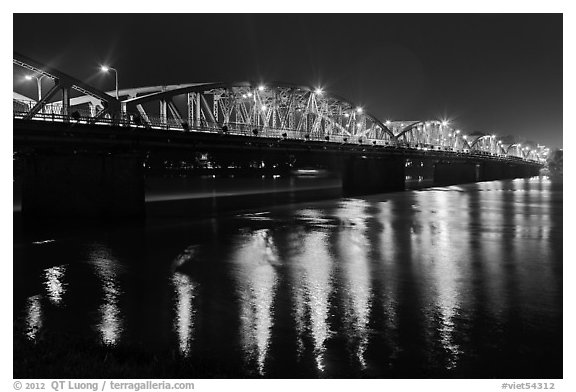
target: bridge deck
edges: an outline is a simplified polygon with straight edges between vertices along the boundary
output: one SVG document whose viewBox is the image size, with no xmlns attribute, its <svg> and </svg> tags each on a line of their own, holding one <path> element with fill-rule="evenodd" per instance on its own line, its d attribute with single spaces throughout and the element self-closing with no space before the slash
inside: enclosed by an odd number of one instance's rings
<svg viewBox="0 0 576 392">
<path fill-rule="evenodd" d="M 110 151 L 131 149 L 136 150 L 146 149 L 179 150 L 198 150 L 243 151 L 263 150 L 288 153 L 295 152 L 310 152 L 322 154 L 352 154 L 375 158 L 398 157 L 463 161 L 496 161 L 541 166 L 539 163 L 518 158 L 433 149 L 387 145 L 350 143 L 300 139 L 263 137 L 250 135 L 228 134 L 204 129 L 185 132 L 178 130 L 159 130 L 142 127 L 89 124 L 14 119 L 14 148 L 36 147 Z"/>
</svg>

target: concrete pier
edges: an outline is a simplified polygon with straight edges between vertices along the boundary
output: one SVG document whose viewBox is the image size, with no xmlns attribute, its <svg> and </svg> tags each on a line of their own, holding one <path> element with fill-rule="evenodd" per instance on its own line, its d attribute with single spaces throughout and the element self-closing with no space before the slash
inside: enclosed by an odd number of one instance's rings
<svg viewBox="0 0 576 392">
<path fill-rule="evenodd" d="M 479 181 L 480 173 L 480 167 L 474 162 L 444 161 L 438 161 L 434 168 L 434 184 L 440 186 L 468 183 Z"/>
<path fill-rule="evenodd" d="M 342 177 L 343 190 L 345 194 L 352 195 L 368 194 L 395 191 L 401 191 L 405 189 L 405 158 L 394 157 L 386 159 L 370 158 L 364 158 L 361 156 L 352 156 L 344 161 Z"/>
</svg>

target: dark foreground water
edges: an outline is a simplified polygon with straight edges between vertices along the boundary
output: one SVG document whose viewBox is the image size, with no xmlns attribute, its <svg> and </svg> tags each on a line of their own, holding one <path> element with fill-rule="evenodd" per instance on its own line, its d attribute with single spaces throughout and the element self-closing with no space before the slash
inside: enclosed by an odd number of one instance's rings
<svg viewBox="0 0 576 392">
<path fill-rule="evenodd" d="M 39 376 L 59 377 L 57 361 L 43 364 L 44 346 L 51 347 L 49 339 L 57 339 L 59 354 L 88 361 L 98 357 L 98 347 L 121 350 L 131 362 L 130 351 L 145 357 L 216 364 L 218 372 L 190 371 L 183 379 L 209 376 L 274 377 L 369 377 L 562 378 L 562 186 L 542 178 L 490 182 L 354 198 L 285 204 L 259 210 L 201 219 L 148 219 L 145 224 L 102 225 L 74 223 L 15 226 L 14 263 L 14 338 L 28 344 L 15 362 L 14 375 L 28 375 L 32 365 Z M 139 377 L 153 376 L 143 367 Z M 106 369 L 106 356 L 101 365 Z"/>
</svg>

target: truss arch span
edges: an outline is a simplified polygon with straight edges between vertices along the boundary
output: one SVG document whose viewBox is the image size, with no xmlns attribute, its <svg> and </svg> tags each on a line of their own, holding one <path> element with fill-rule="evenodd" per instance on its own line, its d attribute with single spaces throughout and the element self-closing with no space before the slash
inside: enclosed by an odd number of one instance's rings
<svg viewBox="0 0 576 392">
<path fill-rule="evenodd" d="M 430 147 L 448 150 L 465 150 L 471 148 L 464 134 L 459 130 L 454 129 L 444 122 L 435 120 L 429 120 L 427 121 L 388 121 L 389 126 L 393 131 L 397 143 L 412 146 L 425 148 Z"/>
<path fill-rule="evenodd" d="M 122 103 L 127 112 L 138 112 L 150 123 L 158 123 L 177 127 L 182 124 L 186 127 L 194 128 L 198 127 L 231 130 L 264 132 L 295 137 L 323 138 L 327 140 L 335 139 L 344 141 L 365 138 L 392 142 L 394 134 L 376 117 L 348 100 L 337 95 L 304 86 L 281 82 L 269 83 L 265 85 L 244 81 L 229 83 L 202 83 L 148 94 L 128 99 Z"/>
<path fill-rule="evenodd" d="M 71 89 L 75 90 L 86 96 L 88 101 L 93 104 L 99 106 L 100 110 L 93 113 L 95 118 L 101 117 L 106 114 L 115 115 L 120 112 L 120 102 L 110 95 L 64 73 L 56 69 L 14 51 L 13 56 L 13 63 L 31 72 L 36 75 L 45 76 L 54 81 L 54 86 L 37 101 L 30 101 L 29 108 L 23 119 L 30 119 L 43 110 L 47 106 L 59 107 L 60 114 L 69 115 L 72 104 Z M 51 103 L 61 91 L 62 101 L 57 104 Z"/>
</svg>

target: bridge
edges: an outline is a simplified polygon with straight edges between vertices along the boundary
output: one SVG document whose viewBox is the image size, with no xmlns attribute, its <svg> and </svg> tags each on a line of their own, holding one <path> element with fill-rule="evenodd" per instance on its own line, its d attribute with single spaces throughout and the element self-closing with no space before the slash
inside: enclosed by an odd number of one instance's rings
<svg viewBox="0 0 576 392">
<path fill-rule="evenodd" d="M 537 175 L 546 158 L 547 147 L 485 132 L 469 132 L 453 128 L 449 122 L 441 120 L 383 121 L 351 101 L 321 89 L 281 82 L 261 84 L 246 82 L 193 83 L 177 85 L 143 87 L 106 92 L 99 90 L 60 71 L 15 52 L 13 62 L 22 74 L 38 80 L 38 100 L 14 90 L 14 151 L 24 162 L 23 214 L 30 216 L 92 215 L 133 216 L 143 215 L 145 169 L 155 162 L 154 157 L 176 157 L 190 160 L 201 166 L 223 169 L 244 168 L 274 168 L 287 170 L 300 167 L 327 167 L 341 172 L 343 189 L 350 195 L 404 190 L 407 173 L 427 170 L 433 174 L 434 184 L 445 185 Z M 44 95 L 40 89 L 40 78 L 49 80 L 50 88 Z"/>
</svg>

